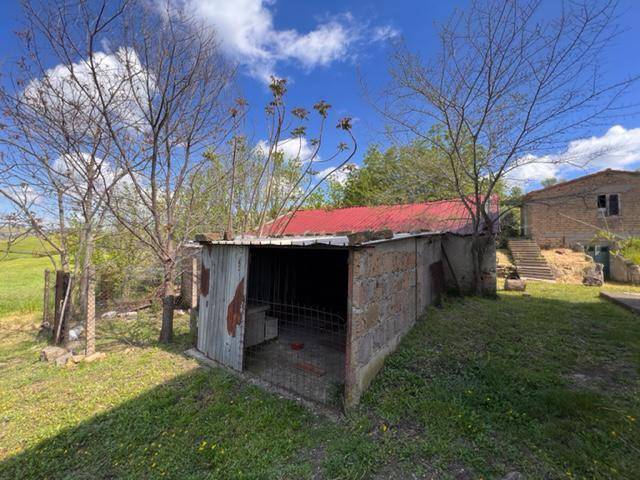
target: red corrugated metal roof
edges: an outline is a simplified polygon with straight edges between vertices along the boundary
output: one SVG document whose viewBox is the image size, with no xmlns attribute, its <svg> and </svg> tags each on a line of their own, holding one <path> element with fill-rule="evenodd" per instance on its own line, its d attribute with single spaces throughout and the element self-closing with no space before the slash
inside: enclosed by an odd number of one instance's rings
<svg viewBox="0 0 640 480">
<path fill-rule="evenodd" d="M 266 236 L 295 235 L 319 235 L 374 230 L 390 229 L 395 233 L 425 231 L 439 231 L 466 234 L 473 232 L 469 213 L 459 199 L 409 204 L 343 208 L 330 210 L 320 209 L 297 211 L 289 221 L 290 215 L 283 216 L 267 224 L 263 233 Z M 497 198 L 491 202 L 493 215 L 497 215 Z"/>
</svg>

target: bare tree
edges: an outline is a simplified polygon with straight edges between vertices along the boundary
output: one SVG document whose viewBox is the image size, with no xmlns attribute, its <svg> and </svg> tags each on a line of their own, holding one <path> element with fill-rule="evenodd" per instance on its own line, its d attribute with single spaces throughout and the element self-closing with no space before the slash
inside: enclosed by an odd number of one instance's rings
<svg viewBox="0 0 640 480">
<path fill-rule="evenodd" d="M 65 2 L 53 5 L 39 0 L 25 2 L 25 10 L 30 23 L 29 40 L 38 40 L 49 56 L 59 63 L 54 72 L 62 70 L 67 89 L 83 102 L 78 108 L 85 118 L 90 118 L 91 139 L 100 139 L 89 152 L 93 159 L 102 159 L 112 165 L 113 174 L 107 178 L 103 171 L 90 190 L 107 208 L 109 215 L 152 252 L 162 268 L 163 278 L 160 293 L 163 299 L 163 317 L 160 340 L 168 343 L 172 338 L 176 263 L 181 247 L 188 239 L 175 229 L 180 217 L 190 215 L 187 201 L 190 184 L 207 165 L 202 153 L 204 148 L 221 142 L 234 120 L 225 103 L 235 71 L 221 58 L 213 31 L 174 8 L 172 1 L 165 4 L 132 0 L 112 2 L 106 0 Z M 86 156 L 87 150 L 73 152 L 78 156 Z M 115 177 L 118 188 L 109 188 Z"/>
<path fill-rule="evenodd" d="M 86 289 L 94 249 L 96 231 L 100 228 L 106 212 L 103 195 L 114 187 L 123 174 L 117 172 L 109 154 L 111 140 L 105 133 L 102 119 L 91 98 L 78 84 L 89 80 L 87 69 L 80 63 L 64 63 L 59 56 L 52 56 L 61 63 L 53 68 L 48 68 L 51 53 L 48 32 L 44 36 L 39 17 L 30 15 L 32 5 L 24 4 L 27 14 L 25 30 L 19 34 L 23 47 L 23 57 L 18 61 L 6 87 L 0 90 L 0 103 L 4 116 L 0 139 L 6 150 L 2 163 L 9 169 L 0 186 L 0 195 L 7 199 L 29 227 L 28 232 L 37 236 L 54 255 L 50 254 L 53 263 L 66 271 L 72 267 L 81 274 L 79 296 L 82 314 L 86 313 Z"/>
<path fill-rule="evenodd" d="M 440 47 L 436 56 L 426 61 L 400 45 L 391 58 L 391 81 L 380 109 L 391 122 L 393 134 L 406 134 L 426 140 L 444 153 L 440 176 L 448 181 L 466 208 L 473 223 L 474 282 L 476 293 L 481 291 L 481 265 L 486 250 L 493 238 L 483 234 L 494 230 L 498 221 L 494 205 L 496 187 L 505 177 L 524 165 L 540 162 L 581 162 L 585 159 L 548 155 L 611 114 L 621 112 L 619 100 L 637 77 L 607 83 L 601 73 L 602 55 L 617 33 L 615 22 L 616 1 L 563 3 L 556 18 L 547 19 L 540 14 L 540 1 L 488 0 L 474 2 L 466 12 L 459 12 L 440 30 Z M 436 125 L 442 134 L 434 135 L 429 129 Z"/>
</svg>

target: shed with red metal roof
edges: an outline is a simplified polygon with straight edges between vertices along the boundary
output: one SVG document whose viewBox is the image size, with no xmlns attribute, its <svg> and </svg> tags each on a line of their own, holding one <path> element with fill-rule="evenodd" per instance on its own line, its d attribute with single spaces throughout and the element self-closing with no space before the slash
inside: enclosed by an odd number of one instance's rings
<svg viewBox="0 0 640 480">
<path fill-rule="evenodd" d="M 385 356 L 392 352 L 418 319 L 448 289 L 469 290 L 474 273 L 471 249 L 472 216 L 461 200 L 445 200 L 437 202 L 352 208 L 303 210 L 282 216 L 265 225 L 261 232 L 224 239 L 219 235 L 201 235 L 196 238 L 203 246 L 198 326 L 197 355 L 203 355 L 229 368 L 250 374 L 281 390 L 318 402 L 350 406 L 356 404 L 381 366 Z M 483 286 L 489 291 L 495 291 L 495 249 L 489 248 L 482 265 Z M 497 201 L 491 200 L 488 207 L 490 218 L 497 219 Z"/>
</svg>

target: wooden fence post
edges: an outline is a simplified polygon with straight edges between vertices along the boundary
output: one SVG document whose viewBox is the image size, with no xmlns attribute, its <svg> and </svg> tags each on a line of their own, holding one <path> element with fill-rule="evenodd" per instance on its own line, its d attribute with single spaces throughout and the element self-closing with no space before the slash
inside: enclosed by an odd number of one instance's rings
<svg viewBox="0 0 640 480">
<path fill-rule="evenodd" d="M 55 296 L 54 324 L 53 329 L 53 338 L 54 344 L 61 344 L 67 337 L 70 311 L 72 282 L 71 275 L 67 272 L 58 270 L 56 273 Z"/>
<path fill-rule="evenodd" d="M 42 324 L 44 328 L 51 329 L 50 316 L 50 274 L 50 270 L 46 269 L 44 271 L 44 281 L 43 304 L 43 317 Z"/>
<path fill-rule="evenodd" d="M 93 268 L 90 268 L 88 272 L 87 285 L 86 313 L 85 324 L 86 347 L 85 352 L 87 356 L 95 353 L 95 276 L 95 272 Z"/>
</svg>

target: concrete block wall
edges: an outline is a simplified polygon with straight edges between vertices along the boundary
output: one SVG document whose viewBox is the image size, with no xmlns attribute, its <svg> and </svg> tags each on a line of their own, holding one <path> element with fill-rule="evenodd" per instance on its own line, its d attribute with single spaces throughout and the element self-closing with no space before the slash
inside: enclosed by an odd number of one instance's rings
<svg viewBox="0 0 640 480">
<path fill-rule="evenodd" d="M 635 172 L 605 171 L 599 174 L 592 175 L 536 192 L 532 192 L 524 197 L 523 216 L 523 233 L 533 238 L 542 248 L 569 247 L 577 243 L 591 244 L 599 230 L 606 230 L 620 234 L 636 236 L 640 235 L 640 174 Z M 619 194 L 620 215 L 607 217 L 597 212 L 597 195 L 613 193 Z"/>
<path fill-rule="evenodd" d="M 349 337 L 347 341 L 347 355 L 346 402 L 348 406 L 356 404 L 383 364 L 385 357 L 395 349 L 402 338 L 410 329 L 431 300 L 430 295 L 429 264 L 439 260 L 440 245 L 438 237 L 434 239 L 412 238 L 381 243 L 372 247 L 352 250 L 350 258 L 350 294 Z"/>
<path fill-rule="evenodd" d="M 196 308 L 198 305 L 200 279 L 200 273 L 202 257 L 202 248 L 199 246 L 189 246 L 182 249 L 179 254 L 179 262 L 178 266 L 181 276 L 180 287 L 181 307 L 186 308 Z"/>
<path fill-rule="evenodd" d="M 433 280 L 431 277 L 431 265 L 442 260 L 441 243 L 441 236 L 430 236 L 417 239 L 417 283 L 418 317 L 426 310 L 426 308 L 435 301 Z"/>
<path fill-rule="evenodd" d="M 472 252 L 473 238 L 470 236 L 463 236 L 448 234 L 442 237 L 442 246 L 446 254 L 446 258 L 443 258 L 445 277 L 445 282 L 448 289 L 455 289 L 456 283 L 458 284 L 462 294 L 472 293 L 473 279 L 473 256 Z M 496 247 L 495 240 L 491 240 L 483 259 L 483 263 L 481 267 L 483 278 L 483 292 L 490 295 L 496 293 Z"/>
</svg>

